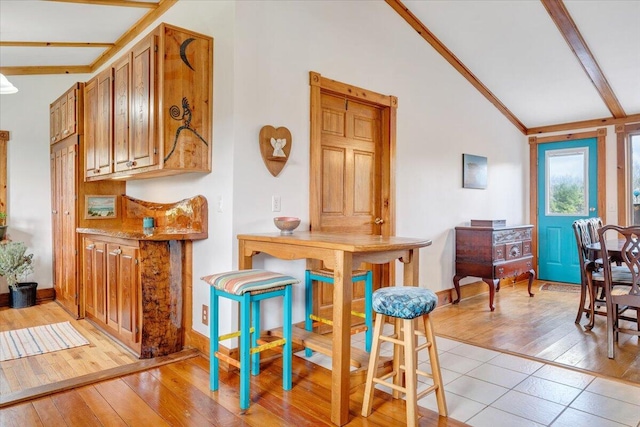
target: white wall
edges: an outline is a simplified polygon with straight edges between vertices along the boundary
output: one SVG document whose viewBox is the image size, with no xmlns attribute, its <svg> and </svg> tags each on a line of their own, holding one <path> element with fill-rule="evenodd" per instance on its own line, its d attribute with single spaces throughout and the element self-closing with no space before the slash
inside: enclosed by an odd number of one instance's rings
<svg viewBox="0 0 640 427">
<path fill-rule="evenodd" d="M 426 43 L 385 2 L 267 1 L 224 2 L 180 1 L 159 20 L 215 37 L 213 172 L 207 175 L 192 175 L 128 182 L 128 193 L 134 197 L 157 202 L 174 201 L 201 193 L 209 200 L 209 240 L 194 242 L 194 329 L 208 336 L 207 328 L 200 323 L 201 304 L 208 303 L 208 288 L 198 278 L 213 272 L 234 269 L 237 264 L 237 243 L 235 237 L 237 233 L 274 231 L 271 195 L 282 197 L 282 214 L 302 217 L 301 229 L 308 228 L 309 146 L 309 71 L 316 71 L 326 77 L 399 98 L 397 137 L 397 235 L 432 238 L 433 245 L 420 251 L 421 285 L 437 291 L 452 287 L 454 255 L 453 228 L 472 219 L 505 218 L 510 225 L 528 221 L 528 148 L 526 138 Z M 36 81 L 56 81 L 62 77 L 12 78 L 21 87 L 22 104 L 39 111 L 36 121 L 25 115 L 5 113 L 5 104 L 12 108 L 15 99 L 2 96 L 1 126 L 4 130 L 31 129 L 35 134 L 22 140 L 27 145 L 20 155 L 43 151 L 27 160 L 39 173 L 27 183 L 10 176 L 11 193 L 21 193 L 30 187 L 37 187 L 38 213 L 33 220 L 44 235 L 37 250 L 43 260 L 51 256 L 48 192 L 48 104 L 67 88 L 76 76 L 49 92 L 26 87 Z M 266 124 L 290 128 L 293 138 L 290 160 L 277 178 L 271 176 L 262 162 L 258 142 L 259 129 Z M 487 190 L 462 189 L 461 153 L 488 156 L 489 181 Z M 254 266 L 270 268 L 303 278 L 304 261 L 285 262 L 258 255 Z M 302 321 L 302 286 L 294 288 L 294 321 Z M 232 329 L 234 308 L 224 305 L 222 332 Z M 264 324 L 269 327 L 279 324 L 275 306 L 263 311 L 271 314 Z M 11 210 L 11 217 L 30 216 L 22 204 L 19 210 Z M 50 261 L 45 272 L 38 273 L 50 283 Z M 219 197 L 223 199 L 223 212 L 216 212 Z"/>
</svg>

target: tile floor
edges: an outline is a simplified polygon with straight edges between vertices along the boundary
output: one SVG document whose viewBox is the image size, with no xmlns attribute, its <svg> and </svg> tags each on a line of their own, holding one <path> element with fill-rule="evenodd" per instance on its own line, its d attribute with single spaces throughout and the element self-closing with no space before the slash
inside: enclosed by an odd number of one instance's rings
<svg viewBox="0 0 640 427">
<path fill-rule="evenodd" d="M 640 427 L 640 385 L 635 386 L 532 360 L 498 352 L 444 338 L 438 337 L 436 341 L 444 384 L 449 416 L 472 426 L 484 427 L 557 426 L 577 427 L 588 425 L 602 427 L 627 426 Z M 331 370 L 331 358 L 315 352 L 308 360 Z M 437 412 L 436 396 L 432 393 L 419 400 L 419 405 Z M 431 372 L 426 349 L 419 354 L 419 370 Z M 352 342 L 354 346 L 364 349 L 364 333 L 352 336 Z M 383 343 L 381 355 L 392 355 L 391 343 Z M 431 380 L 418 376 L 420 390 L 431 384 Z M 390 388 L 377 386 L 390 393 Z M 304 351 L 295 354 L 304 358 Z"/>
</svg>

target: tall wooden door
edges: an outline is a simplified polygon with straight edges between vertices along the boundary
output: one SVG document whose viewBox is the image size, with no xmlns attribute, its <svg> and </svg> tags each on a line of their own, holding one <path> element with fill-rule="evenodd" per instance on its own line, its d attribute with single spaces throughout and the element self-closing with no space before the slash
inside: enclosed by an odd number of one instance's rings
<svg viewBox="0 0 640 427">
<path fill-rule="evenodd" d="M 314 82 L 337 83 L 311 73 L 312 87 L 311 196 L 310 210 L 312 231 L 360 234 L 393 234 L 392 202 L 390 198 L 390 176 L 391 164 L 389 131 L 392 127 L 389 123 L 392 116 L 387 105 L 379 105 L 375 102 L 363 102 L 355 97 L 329 90 L 314 91 Z M 317 283 L 314 292 L 314 311 L 324 318 L 332 318 L 333 285 Z M 364 312 L 364 282 L 356 282 L 353 287 L 352 310 Z M 380 287 L 384 277 L 389 275 L 389 268 L 367 264 L 353 268 L 372 269 L 374 274 L 374 288 Z M 352 94 L 373 93 L 360 89 L 348 87 Z M 364 319 L 353 317 L 352 324 L 362 323 Z M 387 101 L 393 97 L 384 97 Z"/>
</svg>

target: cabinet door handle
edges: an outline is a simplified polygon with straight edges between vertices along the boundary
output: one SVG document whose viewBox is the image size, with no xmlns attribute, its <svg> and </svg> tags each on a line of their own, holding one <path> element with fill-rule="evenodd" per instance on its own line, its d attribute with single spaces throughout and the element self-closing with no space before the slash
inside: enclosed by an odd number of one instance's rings
<svg viewBox="0 0 640 427">
<path fill-rule="evenodd" d="M 99 168 L 95 168 L 93 172 L 97 174 L 98 172 L 99 174 L 100 170 Z"/>
<path fill-rule="evenodd" d="M 65 129 L 63 132 L 63 134 L 65 134 L 69 133 L 68 129 Z"/>
<path fill-rule="evenodd" d="M 91 244 L 87 246 L 86 249 L 93 250 L 95 248 L 95 244 Z"/>
<path fill-rule="evenodd" d="M 384 220 L 383 219 L 378 217 L 379 218 L 376 218 L 374 222 L 376 223 L 374 224 L 380 225 L 384 223 Z"/>
<path fill-rule="evenodd" d="M 57 210 L 52 210 L 53 215 L 54 214 L 57 214 L 58 213 Z"/>
<path fill-rule="evenodd" d="M 113 251 L 109 254 L 114 255 L 119 255 L 123 252 L 122 251 L 121 249 L 117 249 Z"/>
<path fill-rule="evenodd" d="M 500 267 L 499 269 L 498 267 L 498 272 L 501 276 L 504 272 L 504 268 Z"/>
<path fill-rule="evenodd" d="M 127 167 L 132 167 L 137 165 L 136 161 L 128 161 L 126 164 Z"/>
<path fill-rule="evenodd" d="M 54 136 L 52 136 L 51 139 L 51 141 L 55 141 L 56 137 Z"/>
<path fill-rule="evenodd" d="M 65 211 L 64 213 L 65 215 L 69 215 L 71 213 L 69 211 Z"/>
</svg>

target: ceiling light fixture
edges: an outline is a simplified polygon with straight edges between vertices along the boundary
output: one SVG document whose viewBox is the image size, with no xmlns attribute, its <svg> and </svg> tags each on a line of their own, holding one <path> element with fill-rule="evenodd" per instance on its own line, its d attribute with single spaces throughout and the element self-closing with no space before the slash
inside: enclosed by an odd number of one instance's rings
<svg viewBox="0 0 640 427">
<path fill-rule="evenodd" d="M 18 90 L 4 75 L 0 73 L 0 94 L 13 94 L 18 92 Z"/>
</svg>

